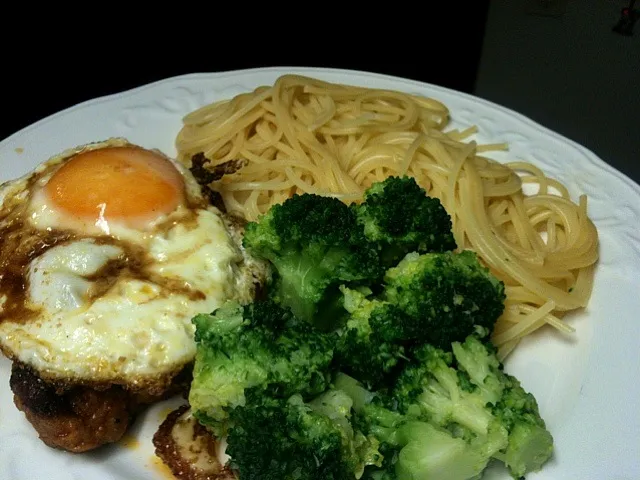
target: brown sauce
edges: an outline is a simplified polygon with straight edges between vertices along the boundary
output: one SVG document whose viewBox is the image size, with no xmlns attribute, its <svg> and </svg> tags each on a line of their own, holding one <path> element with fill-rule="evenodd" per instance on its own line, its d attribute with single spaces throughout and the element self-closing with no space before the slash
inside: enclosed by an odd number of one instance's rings
<svg viewBox="0 0 640 480">
<path fill-rule="evenodd" d="M 84 277 L 93 282 L 89 297 L 89 301 L 94 301 L 108 292 L 118 280 L 124 278 L 144 280 L 159 286 L 163 295 L 180 294 L 194 301 L 205 299 L 204 293 L 177 279 L 165 278 L 150 271 L 153 261 L 143 247 L 107 236 L 93 237 L 77 234 L 71 231 L 55 230 L 51 229 L 39 230 L 29 225 L 22 217 L 26 209 L 18 208 L 12 210 L 8 215 L 0 216 L 0 298 L 6 295 L 6 300 L 0 313 L 0 322 L 8 320 L 17 323 L 24 323 L 37 317 L 38 309 L 29 302 L 28 268 L 31 262 L 49 249 L 62 244 L 85 238 L 93 238 L 97 244 L 108 244 L 120 247 L 124 251 L 123 255 L 108 262 L 92 275 Z M 195 217 L 186 225 L 196 226 Z M 164 225 L 166 232 L 174 223 Z"/>
<path fill-rule="evenodd" d="M 28 282 L 27 273 L 30 262 L 52 247 L 73 238 L 73 234 L 69 232 L 52 230 L 48 231 L 39 231 L 26 225 L 20 216 L 0 224 L 0 297 L 6 296 L 6 300 L 0 313 L 0 322 L 6 319 L 10 319 L 15 322 L 24 322 L 33 318 L 37 315 L 37 309 L 28 303 Z"/>
</svg>

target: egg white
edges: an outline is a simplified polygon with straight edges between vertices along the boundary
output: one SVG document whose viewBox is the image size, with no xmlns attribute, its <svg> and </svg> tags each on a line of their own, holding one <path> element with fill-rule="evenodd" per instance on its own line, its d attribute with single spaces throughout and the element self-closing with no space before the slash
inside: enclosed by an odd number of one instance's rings
<svg viewBox="0 0 640 480">
<path fill-rule="evenodd" d="M 27 321 L 5 318 L 0 321 L 0 346 L 9 356 L 35 368 L 43 378 L 83 383 L 117 383 L 148 390 L 161 389 L 172 376 L 193 360 L 195 355 L 194 328 L 190 319 L 198 313 L 210 312 L 230 298 L 249 302 L 252 297 L 255 277 L 260 275 L 260 266 L 245 255 L 228 223 L 218 210 L 202 201 L 198 185 L 189 172 L 180 166 L 191 207 L 182 206 L 167 216 L 155 219 L 137 228 L 110 222 L 108 232 L 101 226 L 65 216 L 48 205 L 41 189 L 58 166 L 79 148 L 43 163 L 32 174 L 0 186 L 0 212 L 23 208 L 30 227 L 39 230 L 64 229 L 78 234 L 46 250 L 28 265 L 27 306 L 36 313 Z M 126 266 L 133 255 L 144 255 L 143 269 L 134 271 Z M 124 140 L 113 140 L 83 148 L 127 144 Z"/>
</svg>

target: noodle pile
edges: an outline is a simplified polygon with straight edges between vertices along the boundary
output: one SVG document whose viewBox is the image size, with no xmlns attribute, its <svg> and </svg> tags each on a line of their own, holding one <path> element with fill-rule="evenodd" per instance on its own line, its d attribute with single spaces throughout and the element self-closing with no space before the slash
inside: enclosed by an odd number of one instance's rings
<svg viewBox="0 0 640 480">
<path fill-rule="evenodd" d="M 432 99 L 398 92 L 334 84 L 296 75 L 284 75 L 271 85 L 204 107 L 187 115 L 176 142 L 180 160 L 187 165 L 194 154 L 203 152 L 213 166 L 239 158 L 245 165 L 236 172 L 222 177 L 210 186 L 221 193 L 227 210 L 253 220 L 293 194 L 306 192 L 334 196 L 348 202 L 361 200 L 365 188 L 392 175 L 410 175 L 432 196 L 439 198 L 451 216 L 455 238 L 460 249 L 473 249 L 495 275 L 505 283 L 507 296 L 505 312 L 497 322 L 492 340 L 498 346 L 500 358 L 506 357 L 522 338 L 547 324 L 566 332 L 574 331 L 562 317 L 568 312 L 586 306 L 591 295 L 595 264 L 598 258 L 598 232 L 587 214 L 586 196 L 573 203 L 565 187 L 531 164 L 520 162 L 502 164 L 481 155 L 483 151 L 505 149 L 506 145 L 479 145 L 466 139 L 476 132 L 475 126 L 462 131 L 444 131 L 450 119 L 446 105 Z M 525 193 L 522 187 L 531 184 L 535 193 Z"/>
</svg>

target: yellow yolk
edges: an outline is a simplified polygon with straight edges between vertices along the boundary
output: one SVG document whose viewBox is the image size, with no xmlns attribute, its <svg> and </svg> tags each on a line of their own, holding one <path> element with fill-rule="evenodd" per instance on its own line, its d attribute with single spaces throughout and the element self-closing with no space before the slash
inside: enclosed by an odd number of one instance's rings
<svg viewBox="0 0 640 480">
<path fill-rule="evenodd" d="M 121 221 L 155 218 L 171 212 L 185 200 L 184 184 L 181 174 L 171 162 L 157 153 L 137 147 L 128 146 L 124 147 L 111 147 L 83 152 L 69 159 L 50 179 L 45 188 L 46 195 L 55 207 L 77 217 L 94 220 L 98 222 Z"/>
</svg>

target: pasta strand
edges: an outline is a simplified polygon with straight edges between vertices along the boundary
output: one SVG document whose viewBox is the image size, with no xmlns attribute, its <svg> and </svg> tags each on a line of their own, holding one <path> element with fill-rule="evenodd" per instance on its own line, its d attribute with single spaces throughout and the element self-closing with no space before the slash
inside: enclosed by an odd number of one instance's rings
<svg viewBox="0 0 640 480">
<path fill-rule="evenodd" d="M 538 167 L 519 159 L 502 164 L 486 156 L 485 152 L 508 149 L 504 143 L 478 145 L 472 138 L 478 127 L 445 131 L 451 115 L 446 105 L 434 99 L 395 91 L 336 84 L 297 75 L 283 75 L 272 84 L 222 102 L 207 105 L 187 115 L 176 141 L 180 161 L 189 166 L 193 155 L 203 152 L 213 166 L 231 159 L 242 159 L 247 165 L 217 181 L 211 186 L 219 191 L 229 212 L 255 220 L 274 205 L 293 195 L 307 192 L 333 196 L 345 202 L 359 201 L 369 185 L 392 175 L 410 175 L 431 195 L 438 198 L 451 216 L 458 248 L 474 250 L 481 260 L 506 286 L 505 312 L 497 322 L 493 336 L 502 358 L 511 352 L 523 337 L 547 324 L 562 331 L 572 330 L 561 318 L 568 311 L 586 306 L 591 295 L 595 265 L 598 260 L 598 233 L 587 213 L 586 196 L 575 203 L 563 183 L 548 176 Z"/>
</svg>

